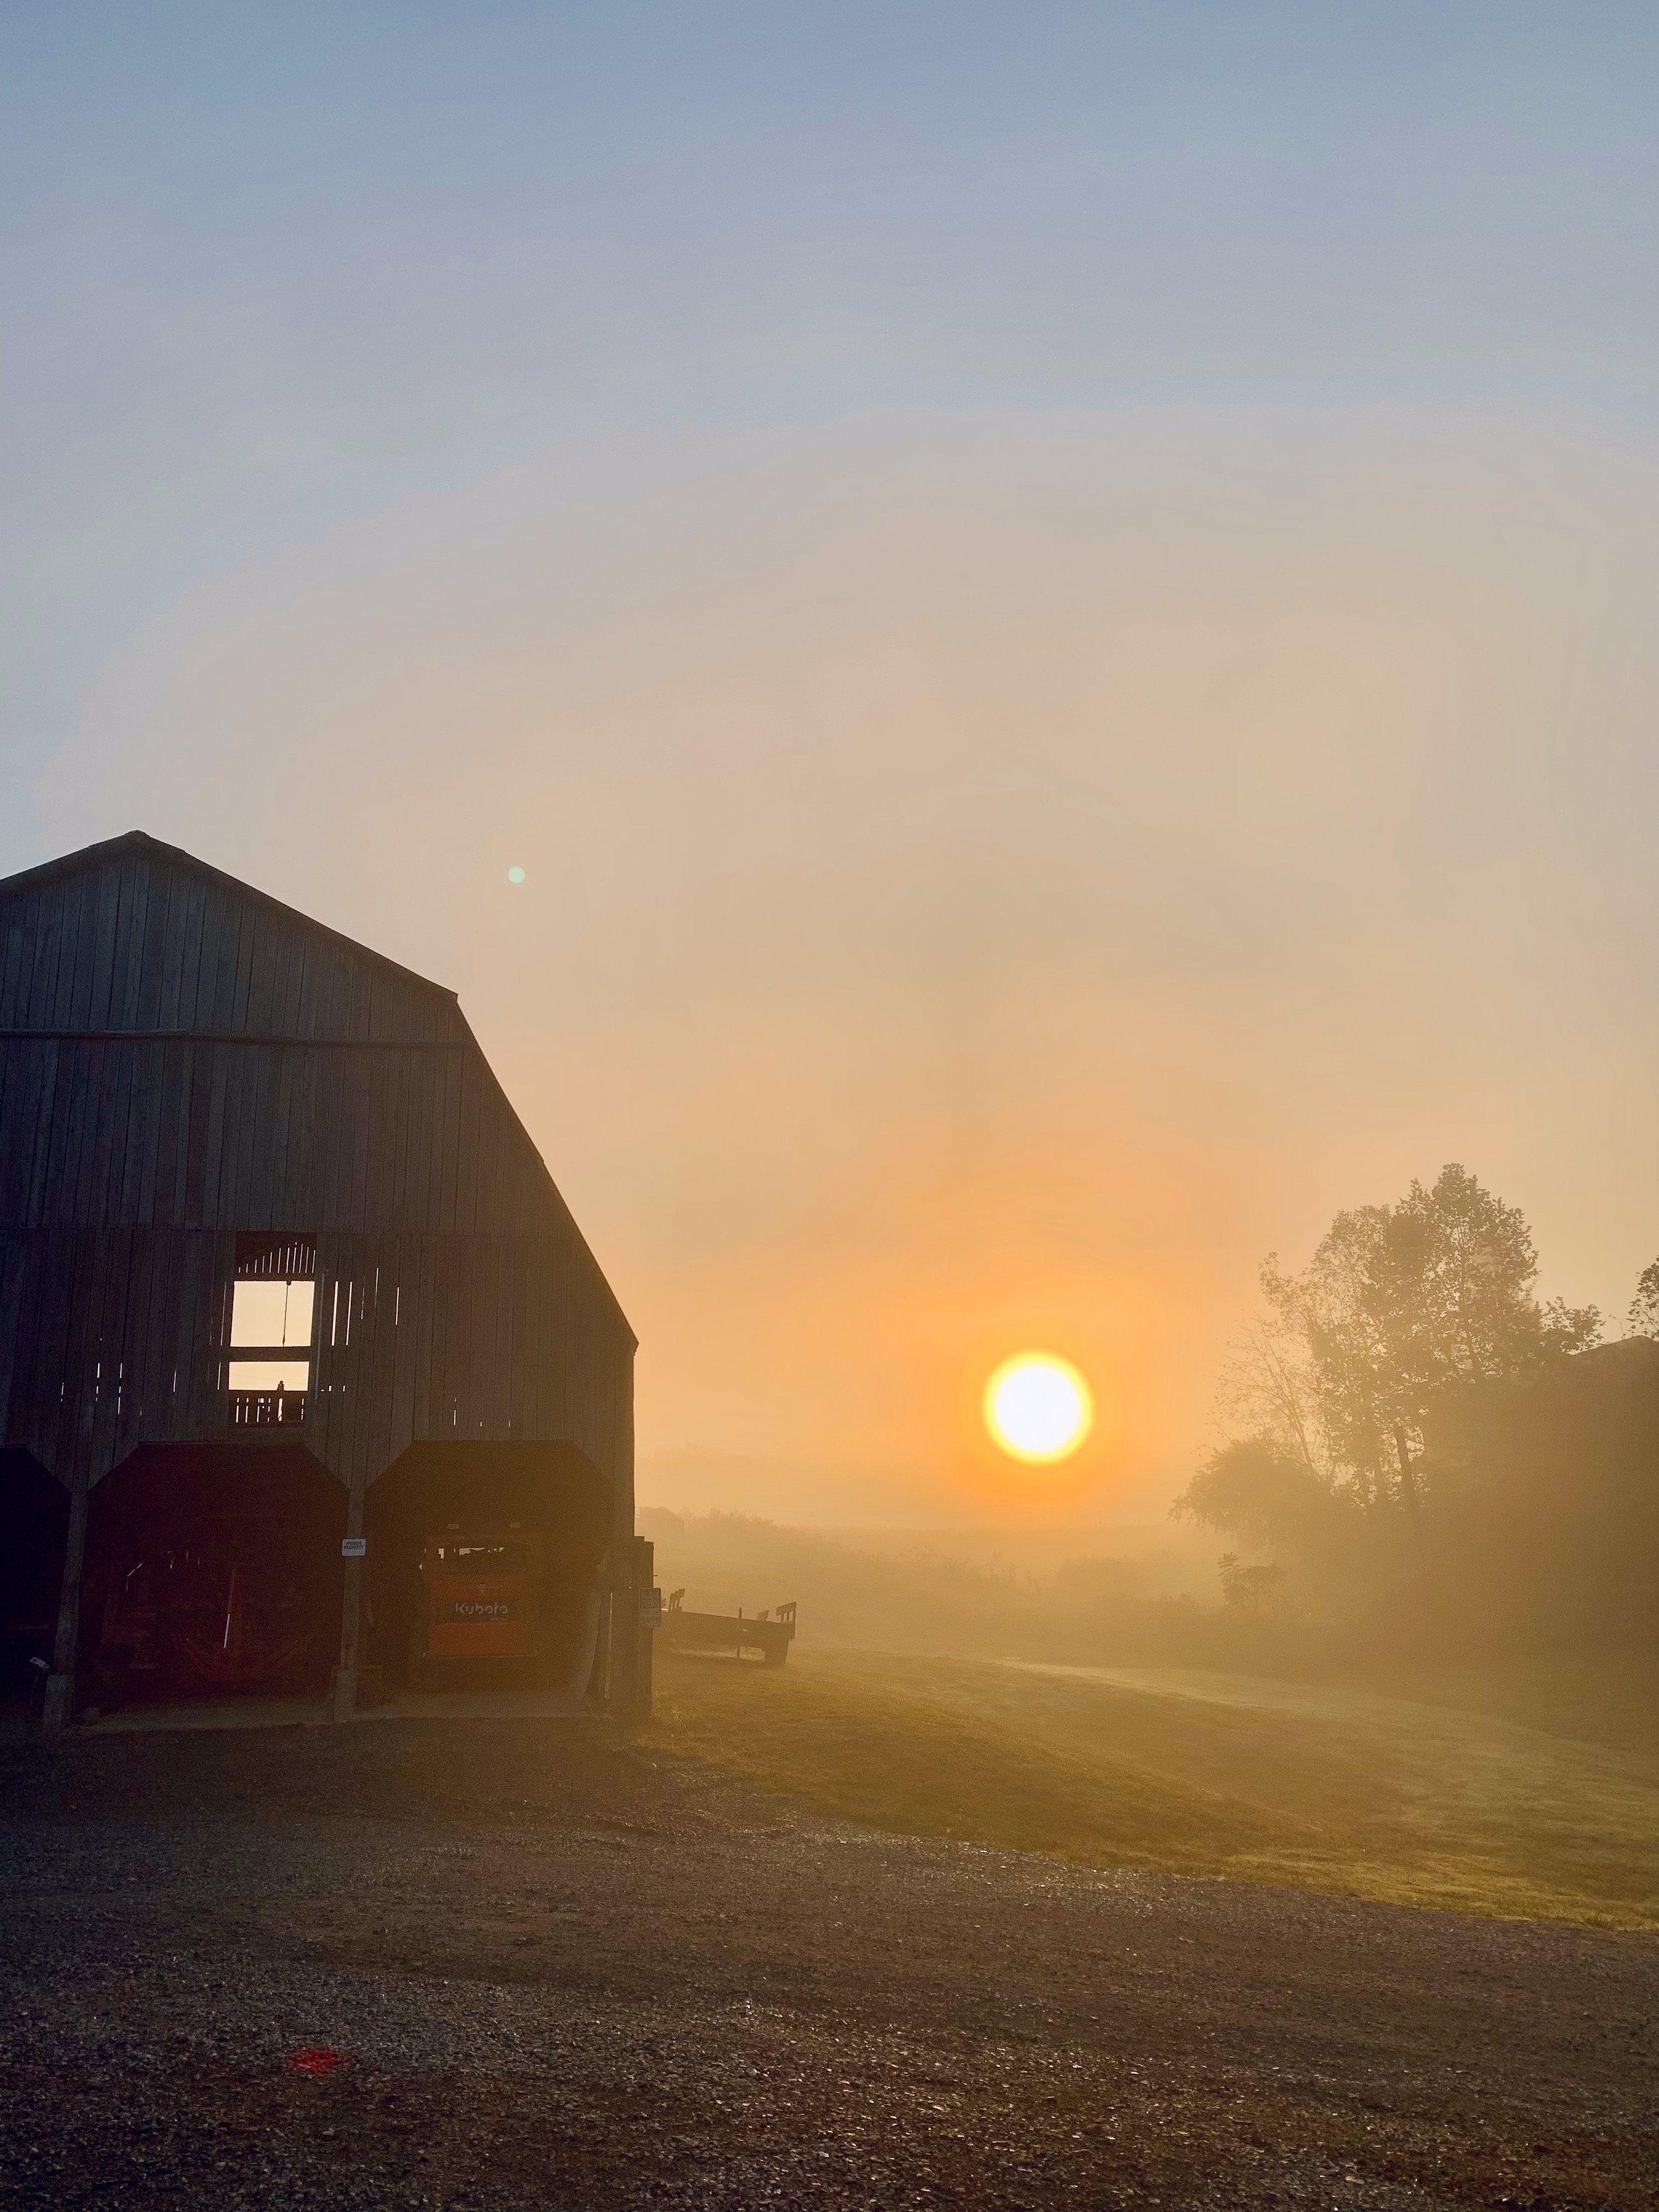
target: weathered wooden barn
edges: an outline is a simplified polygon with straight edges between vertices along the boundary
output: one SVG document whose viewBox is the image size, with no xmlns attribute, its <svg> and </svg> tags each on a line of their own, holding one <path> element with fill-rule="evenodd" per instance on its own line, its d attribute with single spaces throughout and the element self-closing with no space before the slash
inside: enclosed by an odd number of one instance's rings
<svg viewBox="0 0 1659 2212">
<path fill-rule="evenodd" d="M 648 1549 L 634 1540 L 631 1329 L 450 993 L 181 851 L 134 832 L 0 881 L 0 1608 L 11 1674 L 49 1664 L 48 1723 L 89 1705 L 250 1692 L 325 1698 L 344 1718 L 369 1681 L 495 1686 L 565 1686 L 624 1709 L 648 1693 Z M 448 1603 L 447 1644 L 433 1627 L 434 1575 L 473 1596 Z"/>
</svg>

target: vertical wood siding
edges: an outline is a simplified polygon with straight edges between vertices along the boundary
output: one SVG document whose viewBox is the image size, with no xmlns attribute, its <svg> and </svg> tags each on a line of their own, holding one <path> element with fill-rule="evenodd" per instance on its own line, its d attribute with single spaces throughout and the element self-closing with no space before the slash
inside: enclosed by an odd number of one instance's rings
<svg viewBox="0 0 1659 2212">
<path fill-rule="evenodd" d="M 574 1443 L 615 1486 L 619 1528 L 631 1527 L 631 1333 L 588 1249 L 480 1052 L 453 995 L 162 845 L 131 837 L 0 884 L 0 1442 L 31 1450 L 65 1483 L 97 1479 L 137 1443 L 225 1437 L 224 1315 L 238 1230 L 293 1229 L 319 1237 L 318 1344 L 305 1443 L 357 1492 L 410 1443 L 428 1438 Z"/>
</svg>

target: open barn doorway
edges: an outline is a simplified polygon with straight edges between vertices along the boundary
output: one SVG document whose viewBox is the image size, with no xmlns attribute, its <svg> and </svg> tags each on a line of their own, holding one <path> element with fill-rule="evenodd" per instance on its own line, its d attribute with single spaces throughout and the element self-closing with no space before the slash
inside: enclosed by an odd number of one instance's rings
<svg viewBox="0 0 1659 2212">
<path fill-rule="evenodd" d="M 70 1509 L 69 1493 L 30 1453 L 19 1449 L 0 1449 L 0 1705 L 15 1716 L 38 1711 L 52 1656 L 59 1606 Z"/>
<path fill-rule="evenodd" d="M 415 1443 L 376 1480 L 367 1498 L 368 1654 L 388 1686 L 416 1691 L 584 1690 L 592 1668 L 599 1616 L 599 1578 L 609 1540 L 609 1495 L 605 1479 L 576 1447 L 556 1443 L 458 1442 Z"/>
<path fill-rule="evenodd" d="M 245 1696 L 321 1698 L 338 1645 L 346 1492 L 308 1451 L 289 1444 L 142 1446 L 95 1486 L 89 1501 L 87 1562 L 82 1587 L 76 1704 L 83 1709 Z"/>
</svg>

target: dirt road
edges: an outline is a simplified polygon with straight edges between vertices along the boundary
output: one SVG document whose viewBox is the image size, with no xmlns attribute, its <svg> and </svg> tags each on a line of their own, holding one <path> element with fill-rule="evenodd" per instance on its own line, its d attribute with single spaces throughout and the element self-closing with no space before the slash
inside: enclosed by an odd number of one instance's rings
<svg viewBox="0 0 1659 2212">
<path fill-rule="evenodd" d="M 1645 2207 L 1659 2204 L 1653 2014 L 1659 1951 L 1653 1940 L 1456 1917 L 1237 1885 L 1090 1870 L 826 1822 L 743 1791 L 695 1763 L 649 1759 L 597 1723 L 502 1723 L 72 1739 L 55 1760 L 24 1744 L 6 1750 L 0 1985 L 0 2199 L 9 2207 L 465 2207 L 471 2212 L 756 2207 Z M 289 2062 L 319 2047 L 344 2060 L 313 2075 Z"/>
</svg>

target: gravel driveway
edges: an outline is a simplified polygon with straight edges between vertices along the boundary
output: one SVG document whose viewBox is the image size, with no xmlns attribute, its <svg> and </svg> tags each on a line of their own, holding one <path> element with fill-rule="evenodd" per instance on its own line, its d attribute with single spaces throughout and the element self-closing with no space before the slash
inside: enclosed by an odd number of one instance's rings
<svg viewBox="0 0 1659 2212">
<path fill-rule="evenodd" d="M 824 1822 L 690 1764 L 647 1758 L 599 1723 L 506 1722 L 72 1738 L 55 1760 L 25 1742 L 7 1747 L 0 1995 L 0 2195 L 7 2207 L 1299 2207 L 1659 2206 L 1652 2019 L 1659 1951 L 1653 1940 L 1423 1912 L 1261 1887 L 1094 1870 Z M 313 2075 L 290 2060 L 319 2047 L 344 2060 Z"/>
</svg>

